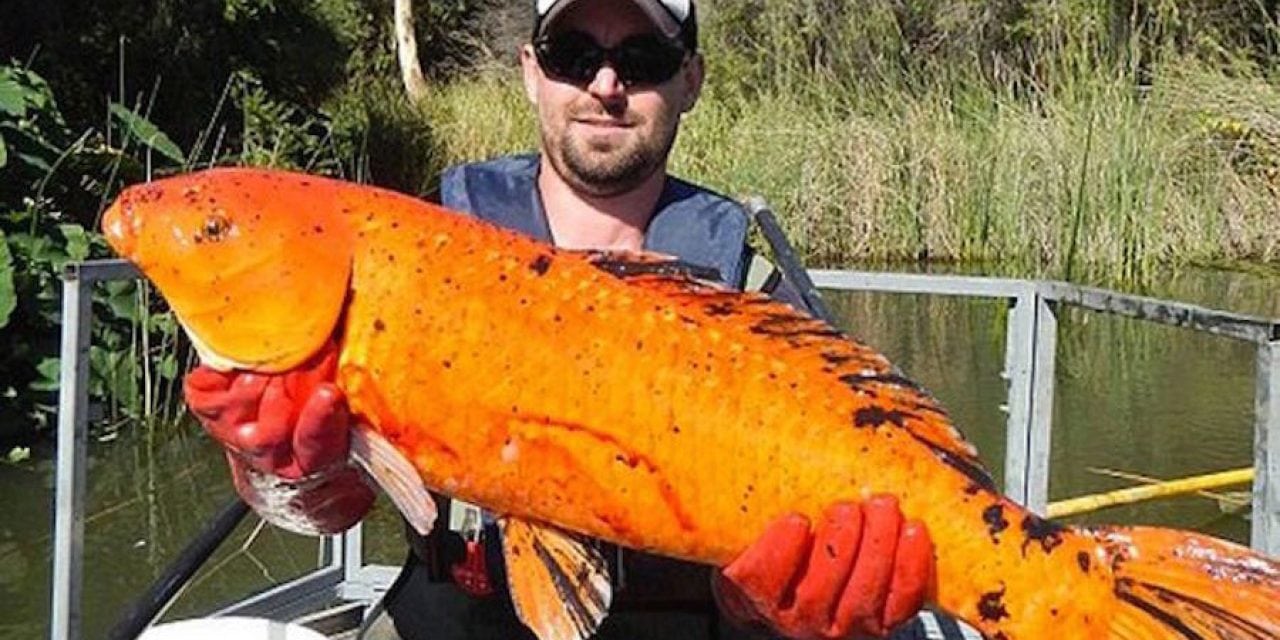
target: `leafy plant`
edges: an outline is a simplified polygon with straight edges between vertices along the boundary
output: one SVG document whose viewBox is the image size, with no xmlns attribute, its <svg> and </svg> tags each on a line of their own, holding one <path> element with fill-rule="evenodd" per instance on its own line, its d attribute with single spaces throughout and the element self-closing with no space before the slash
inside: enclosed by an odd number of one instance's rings
<svg viewBox="0 0 1280 640">
<path fill-rule="evenodd" d="M 121 175 L 135 180 L 144 164 L 126 154 L 130 141 L 137 141 L 136 149 L 158 151 L 163 158 L 177 164 L 184 156 L 167 136 L 140 114 L 116 104 L 111 107 L 124 142 L 122 149 L 109 147 L 95 130 L 74 135 L 65 123 L 47 83 L 34 71 L 14 65 L 0 66 L 0 131 L 7 151 L 5 164 L 0 165 L 0 314 L 0 337 L 9 347 L 0 357 L 0 443 L 27 440 L 49 425 L 58 386 L 58 361 L 61 314 L 61 274 L 69 262 L 108 257 L 109 251 L 101 236 L 93 230 L 99 208 Z M 103 421 L 147 415 L 161 408 L 156 389 L 172 388 L 179 369 L 177 331 L 171 317 L 149 303 L 147 291 L 134 282 L 110 282 L 99 285 L 93 303 L 94 319 L 91 334 L 89 394 Z"/>
</svg>

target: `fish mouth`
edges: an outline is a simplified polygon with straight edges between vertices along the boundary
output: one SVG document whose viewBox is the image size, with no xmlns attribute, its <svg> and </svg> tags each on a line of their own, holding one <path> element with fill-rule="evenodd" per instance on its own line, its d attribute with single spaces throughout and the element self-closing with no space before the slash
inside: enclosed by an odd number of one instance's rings
<svg viewBox="0 0 1280 640">
<path fill-rule="evenodd" d="M 131 205 L 124 198 L 120 198 L 111 205 L 103 215 L 101 225 L 106 241 L 119 256 L 131 262 L 136 262 L 136 254 L 137 240 L 140 222 L 133 214 Z"/>
<path fill-rule="evenodd" d="M 135 215 L 129 197 L 130 190 L 126 190 L 103 214 L 101 224 L 104 237 L 108 244 L 118 256 L 138 266 L 137 250 L 142 221 L 139 216 Z M 199 333 L 191 328 L 178 312 L 174 310 L 175 318 L 191 342 L 202 364 L 219 371 L 226 371 L 248 368 L 252 365 L 219 354 L 201 337 Z"/>
</svg>

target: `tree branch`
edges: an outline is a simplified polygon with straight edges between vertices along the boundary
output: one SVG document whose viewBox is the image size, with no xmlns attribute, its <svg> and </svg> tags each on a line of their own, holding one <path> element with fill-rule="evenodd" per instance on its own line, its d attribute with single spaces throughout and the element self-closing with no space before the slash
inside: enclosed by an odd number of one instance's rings
<svg viewBox="0 0 1280 640">
<path fill-rule="evenodd" d="M 412 0 L 394 0 L 394 24 L 398 59 L 403 83 L 410 100 L 415 103 L 421 103 L 425 101 L 429 92 L 429 86 L 424 76 L 418 57 L 412 4 Z"/>
</svg>

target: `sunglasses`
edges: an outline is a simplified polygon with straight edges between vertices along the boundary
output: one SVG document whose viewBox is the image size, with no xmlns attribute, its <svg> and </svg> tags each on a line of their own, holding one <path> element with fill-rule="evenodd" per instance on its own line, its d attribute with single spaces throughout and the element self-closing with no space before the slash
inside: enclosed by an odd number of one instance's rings
<svg viewBox="0 0 1280 640">
<path fill-rule="evenodd" d="M 679 42 L 653 34 L 642 34 L 629 37 L 613 48 L 602 47 L 588 35 L 580 31 L 568 31 L 538 38 L 533 42 L 536 59 L 544 72 L 558 79 L 580 84 L 590 83 L 606 62 L 612 67 L 624 86 L 649 86 L 661 84 L 672 78 L 682 67 L 688 52 Z"/>
</svg>

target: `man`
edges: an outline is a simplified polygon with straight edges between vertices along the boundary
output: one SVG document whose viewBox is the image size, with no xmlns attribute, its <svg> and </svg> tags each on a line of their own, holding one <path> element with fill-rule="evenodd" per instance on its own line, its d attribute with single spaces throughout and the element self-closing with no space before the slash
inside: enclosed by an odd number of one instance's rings
<svg viewBox="0 0 1280 640">
<path fill-rule="evenodd" d="M 673 255 L 730 286 L 743 287 L 751 255 L 746 243 L 748 219 L 735 202 L 666 175 L 667 161 L 681 118 L 698 100 L 704 73 L 692 0 L 537 0 L 532 42 L 523 46 L 520 55 L 525 91 L 538 116 L 542 153 L 456 167 L 444 173 L 440 192 L 442 204 L 566 248 L 650 250 Z M 906 522 L 893 499 L 879 495 L 863 502 L 832 505 L 820 523 L 793 514 L 777 520 L 753 547 L 722 571 L 642 554 L 612 551 L 616 600 L 598 638 L 691 638 L 733 634 L 731 627 L 717 628 L 718 610 L 738 628 L 766 629 L 794 638 L 882 636 L 918 611 L 932 574 L 932 546 L 921 522 Z M 334 362 L 322 360 L 278 376 L 215 372 L 201 366 L 186 378 L 187 401 L 209 431 L 227 446 L 237 490 L 266 520 L 310 534 L 340 531 L 354 524 L 370 508 L 373 493 L 346 463 L 347 412 L 340 392 L 330 383 Z M 527 638 L 502 587 L 500 548 L 486 514 L 456 503 L 444 509 L 465 523 L 466 540 L 441 526 L 426 539 L 410 535 L 412 552 L 364 638 Z"/>
</svg>

